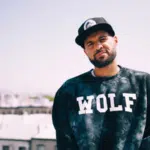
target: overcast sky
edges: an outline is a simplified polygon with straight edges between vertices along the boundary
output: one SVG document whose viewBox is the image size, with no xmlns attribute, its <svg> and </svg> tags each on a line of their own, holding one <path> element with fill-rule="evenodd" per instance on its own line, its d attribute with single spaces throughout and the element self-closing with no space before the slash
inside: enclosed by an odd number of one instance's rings
<svg viewBox="0 0 150 150">
<path fill-rule="evenodd" d="M 87 19 L 91 17 L 97 17 L 101 16 L 107 19 L 114 29 L 119 39 L 117 53 L 118 51 L 118 64 L 126 67 L 148 72 L 150 73 L 150 9 L 150 2 L 145 0 L 125 0 L 127 1 L 115 0 L 111 1 L 107 0 L 31 0 L 0 0 L 0 90 L 9 90 L 15 92 L 44 92 L 54 94 L 57 90 L 67 79 L 75 76 L 89 70 L 93 67 L 86 57 L 82 49 L 75 44 L 74 40 L 77 35 L 78 27 Z"/>
</svg>

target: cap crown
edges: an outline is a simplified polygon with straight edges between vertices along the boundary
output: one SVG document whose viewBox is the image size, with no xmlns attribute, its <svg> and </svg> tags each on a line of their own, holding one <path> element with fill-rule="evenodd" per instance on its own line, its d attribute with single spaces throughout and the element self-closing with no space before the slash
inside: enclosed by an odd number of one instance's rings
<svg viewBox="0 0 150 150">
<path fill-rule="evenodd" d="M 99 17 L 95 18 L 91 18 L 85 21 L 81 26 L 78 31 L 78 34 L 81 34 L 85 31 L 91 27 L 92 27 L 99 24 L 108 24 L 108 22 L 102 17 L 97 18 Z"/>
</svg>

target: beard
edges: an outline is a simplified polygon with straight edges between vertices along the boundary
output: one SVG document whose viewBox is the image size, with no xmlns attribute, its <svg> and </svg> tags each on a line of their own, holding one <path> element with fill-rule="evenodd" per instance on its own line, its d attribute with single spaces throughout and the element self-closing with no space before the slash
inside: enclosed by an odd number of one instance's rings
<svg viewBox="0 0 150 150">
<path fill-rule="evenodd" d="M 114 48 L 111 54 L 110 53 L 107 59 L 106 60 L 102 60 L 104 59 L 102 58 L 97 59 L 96 56 L 96 55 L 98 52 L 94 55 L 94 59 L 93 60 L 89 58 L 90 62 L 96 67 L 98 68 L 102 68 L 112 63 L 113 61 L 116 57 L 116 51 Z"/>
</svg>

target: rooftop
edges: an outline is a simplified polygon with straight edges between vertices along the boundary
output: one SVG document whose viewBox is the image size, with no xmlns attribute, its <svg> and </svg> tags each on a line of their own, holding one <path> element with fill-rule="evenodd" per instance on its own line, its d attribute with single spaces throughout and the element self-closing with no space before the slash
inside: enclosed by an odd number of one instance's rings
<svg viewBox="0 0 150 150">
<path fill-rule="evenodd" d="M 35 114 L 27 115 L 29 114 L 20 115 L 16 115 L 12 114 L 14 115 L 0 115 L 0 139 L 6 139 L 25 140 L 30 140 L 31 138 L 44 139 L 56 139 L 55 132 L 55 130 L 52 123 L 52 118 L 51 114 Z"/>
</svg>

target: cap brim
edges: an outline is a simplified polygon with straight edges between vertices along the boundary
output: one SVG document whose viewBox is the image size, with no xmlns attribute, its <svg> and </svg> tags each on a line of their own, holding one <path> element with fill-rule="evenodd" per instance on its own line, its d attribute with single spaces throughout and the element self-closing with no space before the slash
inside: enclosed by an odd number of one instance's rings
<svg viewBox="0 0 150 150">
<path fill-rule="evenodd" d="M 87 37 L 88 36 L 93 33 L 99 30 L 102 30 L 107 32 L 112 36 L 116 35 L 115 34 L 115 33 L 112 27 L 110 26 L 112 25 L 106 24 L 98 24 L 94 26 L 89 28 L 89 29 L 86 30 L 81 34 L 76 37 L 75 42 L 79 45 L 83 47 L 84 43 L 84 41 Z"/>
</svg>

